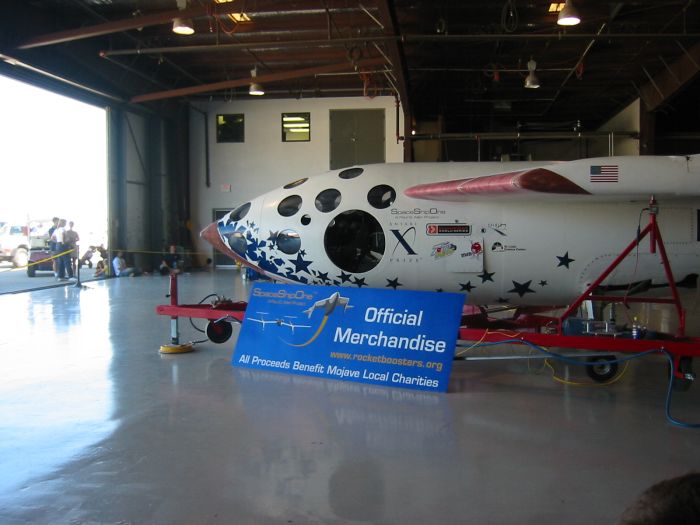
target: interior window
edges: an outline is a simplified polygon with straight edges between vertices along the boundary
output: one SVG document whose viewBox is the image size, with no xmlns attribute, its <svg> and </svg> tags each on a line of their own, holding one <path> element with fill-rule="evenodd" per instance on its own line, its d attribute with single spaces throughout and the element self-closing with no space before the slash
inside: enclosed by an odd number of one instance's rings
<svg viewBox="0 0 700 525">
<path fill-rule="evenodd" d="M 378 221 L 369 213 L 359 210 L 349 210 L 338 215 L 329 223 L 324 236 L 324 246 L 329 259 L 338 267 L 346 272 L 357 273 L 367 272 L 373 268 L 380 262 L 385 250 L 384 233 Z"/>
<path fill-rule="evenodd" d="M 396 197 L 396 192 L 391 186 L 385 185 L 377 185 L 368 192 L 368 202 L 375 208 L 380 209 L 384 209 L 392 205 Z"/>
<path fill-rule="evenodd" d="M 326 189 L 319 193 L 315 200 L 315 205 L 318 210 L 322 212 L 329 212 L 335 210 L 339 205 L 341 201 L 341 194 L 338 190 L 334 189 Z"/>
<path fill-rule="evenodd" d="M 287 217 L 292 216 L 298 212 L 302 204 L 302 200 L 301 196 L 297 195 L 292 195 L 282 200 L 278 206 L 278 211 L 280 215 Z"/>
</svg>

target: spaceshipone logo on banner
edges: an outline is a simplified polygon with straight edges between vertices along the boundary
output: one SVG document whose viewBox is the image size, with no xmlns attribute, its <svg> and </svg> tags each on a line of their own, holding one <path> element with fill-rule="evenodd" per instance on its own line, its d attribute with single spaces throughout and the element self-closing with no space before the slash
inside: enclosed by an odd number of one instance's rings
<svg viewBox="0 0 700 525">
<path fill-rule="evenodd" d="M 255 368 L 396 387 L 436 391 L 447 390 L 464 298 L 463 294 L 315 286 L 289 285 L 258 283 L 253 288 L 232 361 L 235 366 Z"/>
</svg>

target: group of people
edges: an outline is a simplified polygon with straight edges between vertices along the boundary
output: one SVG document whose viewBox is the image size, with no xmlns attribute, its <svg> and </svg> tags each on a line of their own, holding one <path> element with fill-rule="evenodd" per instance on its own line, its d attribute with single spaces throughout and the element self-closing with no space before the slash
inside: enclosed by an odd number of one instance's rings
<svg viewBox="0 0 700 525">
<path fill-rule="evenodd" d="M 79 235 L 74 229 L 74 221 L 67 222 L 65 218 L 64 220 L 55 216 L 52 220 L 53 225 L 48 229 L 50 250 L 53 257 L 53 268 L 56 279 L 61 280 L 65 280 L 73 278 L 77 269 L 77 244 L 79 240 Z"/>
</svg>

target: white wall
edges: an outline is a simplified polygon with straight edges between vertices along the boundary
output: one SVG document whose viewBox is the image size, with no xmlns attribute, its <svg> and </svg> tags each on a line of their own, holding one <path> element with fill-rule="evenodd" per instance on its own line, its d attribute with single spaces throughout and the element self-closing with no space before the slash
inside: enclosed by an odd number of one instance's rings
<svg viewBox="0 0 700 525">
<path fill-rule="evenodd" d="M 354 97 L 347 98 L 234 100 L 227 102 L 218 101 L 207 104 L 197 104 L 195 108 L 208 113 L 209 153 L 211 186 L 205 186 L 205 162 L 204 117 L 196 110 L 190 111 L 190 184 L 192 203 L 192 229 L 197 251 L 211 254 L 211 248 L 205 243 L 199 241 L 198 232 L 211 222 L 213 208 L 232 208 L 254 197 L 297 179 L 328 171 L 330 163 L 329 123 L 329 111 L 340 109 L 385 109 L 385 162 L 403 162 L 403 143 L 396 142 L 396 111 L 394 97 L 378 97 L 371 99 Z M 311 116 L 311 140 L 307 142 L 281 142 L 281 114 L 288 112 L 309 112 Z M 244 113 L 245 117 L 245 143 L 216 143 L 216 114 Z M 400 112 L 399 130 L 403 133 L 403 117 Z M 231 186 L 230 192 L 223 189 L 227 184 Z"/>
</svg>

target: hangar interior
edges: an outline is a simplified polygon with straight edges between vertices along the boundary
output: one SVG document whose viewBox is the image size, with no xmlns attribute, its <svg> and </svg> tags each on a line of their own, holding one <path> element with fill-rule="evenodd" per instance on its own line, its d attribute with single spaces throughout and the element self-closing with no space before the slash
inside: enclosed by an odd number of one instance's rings
<svg viewBox="0 0 700 525">
<path fill-rule="evenodd" d="M 376 162 L 563 160 L 612 155 L 686 155 L 700 152 L 700 5 L 688 0 L 577 1 L 580 25 L 557 26 L 559 6 L 539 0 L 470 1 L 218 0 L 7 0 L 0 5 L 0 73 L 108 109 L 109 247 L 133 252 L 136 264 L 147 269 L 166 242 L 183 246 L 191 256 L 192 272 L 180 277 L 183 299 L 193 303 L 214 292 L 245 301 L 251 285 L 199 239 L 199 231 L 236 205 L 283 184 L 331 169 Z M 613 522 L 638 493 L 656 481 L 698 468 L 697 431 L 670 425 L 665 416 L 666 375 L 662 358 L 633 362 L 623 379 L 610 386 L 584 387 L 585 371 L 560 364 L 553 373 L 541 360 L 455 363 L 446 396 L 232 368 L 230 344 L 200 343 L 192 355 L 159 355 L 157 348 L 168 340 L 168 320 L 153 313 L 156 305 L 167 302 L 167 277 L 146 276 L 2 295 L 0 349 L 6 357 L 2 390 L 0 522 L 7 523 L 372 523 L 479 522 L 494 523 Z M 698 386 L 673 396 L 674 416 L 697 421 Z M 700 335 L 697 287 L 684 291 L 689 335 Z M 673 330 L 667 307 L 652 307 L 643 314 L 652 322 Z M 183 338 L 201 339 L 197 327 L 182 323 Z M 175 34 L 175 27 L 191 26 L 192 34 Z"/>
</svg>

